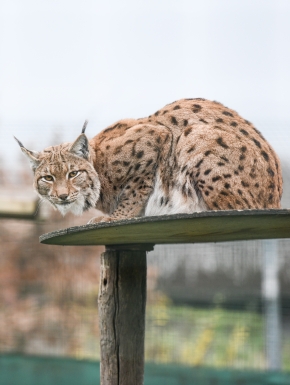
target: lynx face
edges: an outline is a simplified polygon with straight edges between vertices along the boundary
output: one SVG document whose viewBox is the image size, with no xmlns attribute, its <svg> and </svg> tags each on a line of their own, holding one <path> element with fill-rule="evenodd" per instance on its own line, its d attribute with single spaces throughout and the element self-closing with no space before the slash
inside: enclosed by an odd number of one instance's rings
<svg viewBox="0 0 290 385">
<path fill-rule="evenodd" d="M 50 147 L 39 153 L 30 151 L 24 148 L 24 146 L 19 142 L 21 148 L 23 152 L 30 160 L 34 174 L 34 188 L 41 198 L 48 201 L 64 215 L 70 211 L 77 215 L 90 208 L 95 206 L 98 200 L 100 191 L 100 184 L 97 172 L 93 166 L 90 154 L 88 140 L 83 133 L 73 144 L 64 144 L 54 147 Z"/>
</svg>

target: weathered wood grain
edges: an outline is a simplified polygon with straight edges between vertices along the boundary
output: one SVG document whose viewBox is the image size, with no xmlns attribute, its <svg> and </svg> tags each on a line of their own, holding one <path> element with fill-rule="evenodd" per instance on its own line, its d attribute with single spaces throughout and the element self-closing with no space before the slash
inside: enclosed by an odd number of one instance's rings
<svg viewBox="0 0 290 385">
<path fill-rule="evenodd" d="M 144 374 L 144 347 L 145 325 L 146 287 L 146 250 L 120 250 L 108 249 L 102 254 L 101 263 L 101 274 L 99 296 L 99 320 L 101 339 L 101 385 L 142 385 Z"/>
<path fill-rule="evenodd" d="M 135 218 L 108 223 L 104 223 L 74 227 L 45 234 L 40 237 L 40 242 L 48 244 L 63 245 L 103 245 L 126 244 L 154 244 L 187 243 L 218 242 L 226 241 L 260 239 L 286 238 L 290 238 L 290 210 L 273 210 L 247 210 L 239 211 L 235 210 L 227 211 L 211 211 L 189 214 L 179 214 L 175 215 Z"/>
</svg>

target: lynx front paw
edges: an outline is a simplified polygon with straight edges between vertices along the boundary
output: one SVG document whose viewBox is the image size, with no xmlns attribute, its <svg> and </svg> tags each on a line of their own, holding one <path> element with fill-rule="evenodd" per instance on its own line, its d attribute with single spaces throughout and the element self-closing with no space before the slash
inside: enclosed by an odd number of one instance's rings
<svg viewBox="0 0 290 385">
<path fill-rule="evenodd" d="M 93 217 L 88 223 L 89 224 L 94 224 L 104 222 L 111 222 L 112 220 L 112 218 L 105 216 L 101 216 L 97 217 Z"/>
</svg>

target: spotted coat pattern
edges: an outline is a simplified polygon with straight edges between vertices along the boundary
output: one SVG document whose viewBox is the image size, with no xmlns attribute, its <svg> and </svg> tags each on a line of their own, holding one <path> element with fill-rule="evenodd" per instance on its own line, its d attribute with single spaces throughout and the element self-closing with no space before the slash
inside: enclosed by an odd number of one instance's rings
<svg viewBox="0 0 290 385">
<path fill-rule="evenodd" d="M 113 219 L 142 215 L 152 215 L 209 210 L 250 209 L 279 208 L 282 191 L 282 182 L 280 162 L 272 148 L 258 130 L 248 121 L 239 116 L 236 112 L 218 103 L 199 98 L 180 100 L 166 106 L 147 118 L 135 120 L 122 120 L 107 128 L 89 142 L 96 154 L 94 165 L 101 181 L 101 195 L 97 207 L 110 214 Z"/>
<path fill-rule="evenodd" d="M 108 127 L 88 142 L 84 134 L 72 145 L 64 144 L 49 148 L 38 154 L 21 148 L 32 161 L 35 174 L 35 189 L 63 213 L 69 210 L 79 213 L 90 207 L 95 207 L 108 215 L 91 219 L 91 223 L 138 216 L 183 213 L 208 210 L 252 209 L 279 208 L 282 191 L 282 182 L 280 162 L 271 146 L 254 126 L 235 112 L 219 103 L 199 98 L 179 100 L 168 105 L 146 118 L 121 120 Z M 48 182 L 46 175 L 51 173 L 52 177 Z"/>
</svg>

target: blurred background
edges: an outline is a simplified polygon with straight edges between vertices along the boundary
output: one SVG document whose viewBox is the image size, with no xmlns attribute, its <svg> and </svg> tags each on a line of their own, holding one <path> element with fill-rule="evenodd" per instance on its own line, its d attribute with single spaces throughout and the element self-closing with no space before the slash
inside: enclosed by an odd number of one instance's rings
<svg viewBox="0 0 290 385">
<path fill-rule="evenodd" d="M 218 101 L 237 111 L 256 126 L 274 147 L 282 162 L 284 182 L 282 208 L 290 208 L 290 155 L 288 142 L 290 123 L 290 3 L 286 0 L 202 0 L 130 0 L 101 2 L 96 0 L 1 0 L 0 5 L 0 187 L 0 352 L 0 384 L 11 384 L 7 380 L 11 367 L 34 372 L 36 363 L 46 356 L 45 367 L 78 361 L 95 366 L 90 379 L 95 376 L 99 354 L 99 336 L 97 303 L 101 247 L 61 247 L 39 245 L 37 236 L 49 231 L 86 223 L 95 213 L 78 218 L 69 215 L 65 219 L 45 205 L 39 207 L 32 189 L 32 175 L 27 162 L 14 139 L 13 134 L 29 149 L 40 150 L 50 145 L 74 140 L 80 132 L 85 119 L 89 120 L 87 135 L 92 137 L 118 119 L 144 117 L 177 99 L 201 97 Z M 154 364 L 165 376 L 168 372 L 174 384 L 189 383 L 199 374 L 199 384 L 259 383 L 267 384 L 272 372 L 281 377 L 271 377 L 271 384 L 290 384 L 290 244 L 288 240 L 266 242 L 258 241 L 200 245 L 158 246 L 148 256 L 148 292 L 146 342 L 147 384 Z M 275 287 L 272 291 L 267 289 L 269 274 Z M 170 380 L 159 377 L 158 384 L 168 384 Z M 15 384 L 24 384 L 24 376 L 20 376 Z"/>
</svg>

